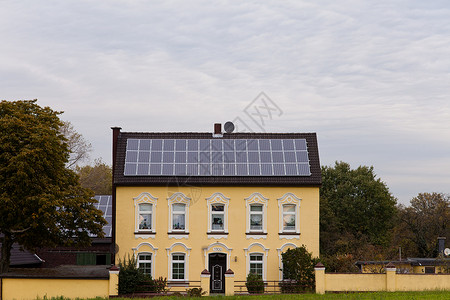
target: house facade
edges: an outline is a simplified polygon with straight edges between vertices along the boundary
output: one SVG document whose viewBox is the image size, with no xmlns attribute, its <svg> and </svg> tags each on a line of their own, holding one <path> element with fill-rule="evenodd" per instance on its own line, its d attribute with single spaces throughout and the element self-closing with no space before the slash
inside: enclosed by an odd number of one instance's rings
<svg viewBox="0 0 450 300">
<path fill-rule="evenodd" d="M 236 281 L 244 281 L 249 272 L 257 273 L 265 280 L 282 280 L 281 254 L 288 249 L 304 245 L 315 256 L 319 256 L 319 188 L 321 184 L 321 176 L 316 135 L 312 133 L 275 134 L 259 133 L 139 133 L 121 132 L 120 128 L 113 128 L 113 233 L 116 250 L 115 260 L 116 264 L 127 255 L 134 255 L 140 269 L 154 277 L 167 277 L 169 284 L 182 285 L 189 281 L 198 281 L 203 270 L 211 272 L 211 292 L 223 292 L 225 288 L 224 273 L 230 269 L 234 272 Z"/>
</svg>

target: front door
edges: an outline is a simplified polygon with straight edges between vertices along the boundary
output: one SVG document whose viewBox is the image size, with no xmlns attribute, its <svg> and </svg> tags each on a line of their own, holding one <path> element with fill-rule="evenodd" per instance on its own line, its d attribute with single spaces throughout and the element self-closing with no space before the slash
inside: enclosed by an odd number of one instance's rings
<svg viewBox="0 0 450 300">
<path fill-rule="evenodd" d="M 211 293 L 225 293 L 225 282 L 226 260 L 226 254 L 220 253 L 213 253 L 209 255 L 209 271 L 211 275 L 210 289 Z"/>
</svg>

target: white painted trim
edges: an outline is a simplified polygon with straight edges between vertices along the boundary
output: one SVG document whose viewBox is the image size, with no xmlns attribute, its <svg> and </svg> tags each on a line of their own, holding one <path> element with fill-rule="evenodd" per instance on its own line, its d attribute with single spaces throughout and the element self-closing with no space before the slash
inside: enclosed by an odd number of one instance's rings
<svg viewBox="0 0 450 300">
<path fill-rule="evenodd" d="M 228 270 L 230 267 L 231 257 L 231 253 L 233 249 L 228 247 L 228 246 L 223 243 L 219 242 L 218 242 L 210 244 L 208 247 L 204 248 L 203 249 L 205 261 L 205 269 L 208 269 L 209 261 L 209 255 L 207 254 L 214 253 L 222 253 L 227 254 L 227 264 L 226 269 Z M 214 249 L 215 247 L 218 248 L 223 248 L 226 250 L 220 249 L 222 250 Z M 209 252 L 212 248 L 214 250 L 210 252 Z"/>
<path fill-rule="evenodd" d="M 167 254 L 168 258 L 168 281 L 189 281 L 189 259 L 191 248 L 188 248 L 184 243 L 180 242 L 176 242 L 166 249 Z M 172 276 L 172 255 L 175 254 L 184 254 L 185 256 L 185 278 L 181 280 L 182 279 L 173 279 Z M 177 246 L 181 246 L 184 248 L 185 252 L 181 252 L 177 251 L 178 252 L 172 252 L 173 248 Z"/>
<path fill-rule="evenodd" d="M 158 248 L 154 247 L 152 244 L 147 242 L 142 242 L 144 243 L 140 243 L 137 247 L 133 248 L 132 247 L 133 253 L 133 255 L 136 261 L 138 267 L 139 265 L 139 263 L 138 258 L 139 254 L 146 254 L 148 253 L 152 255 L 151 270 L 151 274 L 152 278 L 156 278 L 154 277 L 155 271 L 155 260 L 157 253 Z M 148 246 L 151 250 L 149 251 L 145 251 L 139 252 L 139 249 L 144 246 Z"/>
<path fill-rule="evenodd" d="M 267 234 L 267 213 L 268 201 L 269 199 L 264 197 L 261 193 L 255 192 L 256 193 L 252 193 L 249 197 L 245 198 L 244 197 L 246 208 L 246 233 L 251 233 L 250 226 L 250 205 L 253 204 L 262 204 L 263 210 L 263 228 L 262 232 Z"/>
<path fill-rule="evenodd" d="M 189 231 L 189 209 L 191 198 L 187 197 L 187 196 L 180 192 L 176 192 L 171 196 L 167 198 L 168 202 L 169 219 L 168 226 L 168 233 L 175 232 L 183 232 L 188 233 Z M 173 204 L 185 204 L 185 230 L 174 230 L 172 229 L 173 217 Z"/>
<path fill-rule="evenodd" d="M 222 234 L 208 233 L 207 235 L 208 239 L 227 239 L 228 237 L 228 235 L 226 234 L 220 235 Z"/>
<path fill-rule="evenodd" d="M 295 235 L 279 234 L 279 238 L 280 240 L 283 239 L 289 240 L 294 239 L 300 239 L 300 234 L 296 235 Z"/>
<path fill-rule="evenodd" d="M 282 260 L 282 256 L 281 255 L 286 247 L 290 246 L 295 248 L 299 247 L 298 246 L 292 243 L 285 243 L 279 248 L 277 248 L 278 257 L 279 263 L 279 280 L 281 281 L 283 278 L 282 268 L 283 268 Z"/>
<path fill-rule="evenodd" d="M 135 239 L 147 239 L 152 238 L 150 239 L 155 239 L 155 233 L 135 233 Z"/>
<path fill-rule="evenodd" d="M 170 234 L 169 232 L 168 237 L 169 235 L 169 239 L 188 239 L 188 235 L 186 234 L 187 235 L 181 234 Z"/>
<path fill-rule="evenodd" d="M 224 230 L 219 232 L 223 232 L 228 233 L 228 210 L 229 202 L 230 198 L 226 197 L 226 196 L 219 192 L 217 192 L 205 199 L 207 200 L 208 218 L 208 227 L 207 232 L 208 234 L 218 232 L 211 229 L 212 222 L 211 218 L 212 214 L 212 204 L 223 204 L 224 206 Z M 221 236 L 225 239 L 226 237 Z"/>
<path fill-rule="evenodd" d="M 256 235 L 246 234 L 246 238 L 249 239 L 267 239 L 267 235 Z"/>
<path fill-rule="evenodd" d="M 156 220 L 156 215 L 157 198 L 147 192 L 142 192 L 142 193 L 138 195 L 139 196 L 133 198 L 135 209 L 135 232 L 144 233 L 142 234 L 149 233 L 153 233 L 155 232 Z M 152 204 L 152 220 L 151 229 L 149 230 L 145 230 L 139 229 L 139 204 L 141 204 L 144 203 Z"/>
<path fill-rule="evenodd" d="M 267 260 L 268 254 L 270 249 L 265 247 L 263 244 L 256 242 L 251 244 L 250 244 L 248 248 L 244 248 L 244 254 L 246 258 L 246 275 L 248 275 L 250 271 L 250 254 L 262 254 L 263 256 L 263 280 L 267 280 Z M 262 252 L 254 251 L 256 252 L 251 252 L 251 248 L 255 247 L 255 246 L 263 249 L 264 253 Z"/>
<path fill-rule="evenodd" d="M 284 194 L 282 197 L 277 199 L 278 200 L 279 216 L 279 232 L 280 234 L 285 233 L 295 233 L 300 234 L 300 206 L 301 198 L 299 198 L 294 194 L 289 192 L 289 193 Z M 283 228 L 283 205 L 285 205 L 286 204 L 294 204 L 295 206 L 295 231 L 293 230 L 286 230 L 286 232 Z M 288 237 L 281 237 L 280 235 L 280 240 L 281 238 L 290 239 L 299 239 L 299 237 L 292 236 Z"/>
</svg>

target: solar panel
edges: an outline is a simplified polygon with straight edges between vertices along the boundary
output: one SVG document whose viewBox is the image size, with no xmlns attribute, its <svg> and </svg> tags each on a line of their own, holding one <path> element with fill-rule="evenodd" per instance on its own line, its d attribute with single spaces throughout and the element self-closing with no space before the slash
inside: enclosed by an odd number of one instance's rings
<svg viewBox="0 0 450 300">
<path fill-rule="evenodd" d="M 94 198 L 99 202 L 94 204 L 94 206 L 98 209 L 99 209 L 103 212 L 103 216 L 107 222 L 107 223 L 103 228 L 103 232 L 104 230 L 105 237 L 112 237 L 112 196 L 110 195 L 96 195 Z M 93 235 L 91 235 L 91 237 L 96 237 Z M 135 147 L 136 148 L 134 144 L 133 147 Z"/>
<path fill-rule="evenodd" d="M 127 145 L 124 172 L 124 176 L 307 176 L 311 175 L 306 139 L 178 139 L 127 139 Z"/>
</svg>

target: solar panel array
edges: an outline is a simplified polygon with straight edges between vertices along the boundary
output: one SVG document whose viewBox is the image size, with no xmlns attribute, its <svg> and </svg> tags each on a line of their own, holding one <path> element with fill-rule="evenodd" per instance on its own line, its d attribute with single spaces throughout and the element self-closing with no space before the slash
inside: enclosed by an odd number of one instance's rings
<svg viewBox="0 0 450 300">
<path fill-rule="evenodd" d="M 103 232 L 104 230 L 105 237 L 112 237 L 112 196 L 110 195 L 96 195 L 94 198 L 99 202 L 94 204 L 94 206 L 98 209 L 99 209 L 103 212 L 103 216 L 107 222 L 107 223 L 103 228 Z"/>
<path fill-rule="evenodd" d="M 307 176 L 311 176 L 306 139 L 128 139 L 127 143 L 124 176 Z"/>
</svg>

